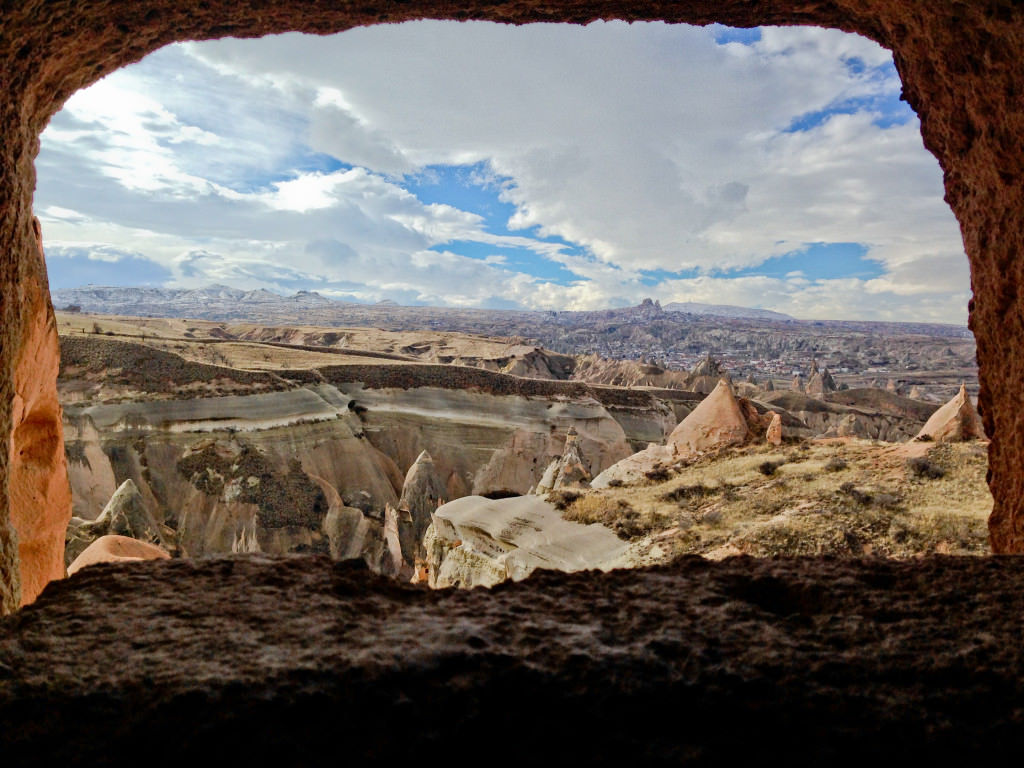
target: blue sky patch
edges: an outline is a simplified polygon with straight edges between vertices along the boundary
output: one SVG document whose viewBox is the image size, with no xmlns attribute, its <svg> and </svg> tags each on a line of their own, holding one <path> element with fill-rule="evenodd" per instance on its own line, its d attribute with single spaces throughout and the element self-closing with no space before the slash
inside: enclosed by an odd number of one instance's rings
<svg viewBox="0 0 1024 768">
<path fill-rule="evenodd" d="M 493 235 L 527 238 L 543 243 L 560 245 L 565 254 L 587 257 L 585 249 L 556 236 L 541 237 L 537 233 L 538 226 L 523 230 L 510 230 L 507 223 L 516 211 L 515 205 L 500 199 L 501 189 L 512 180 L 494 176 L 486 161 L 470 165 L 434 165 L 426 167 L 420 174 L 406 177 L 405 187 L 425 204 L 445 204 L 481 216 L 484 230 Z M 518 248 L 465 240 L 434 245 L 431 249 L 439 252 L 447 251 L 470 258 L 484 260 L 490 256 L 501 255 L 506 268 L 561 285 L 568 285 L 579 279 L 571 270 L 525 247 Z"/>
<path fill-rule="evenodd" d="M 720 45 L 735 42 L 747 45 L 751 45 L 760 41 L 762 36 L 761 29 L 757 27 L 753 28 L 734 28 L 714 23 L 711 27 L 715 42 Z"/>
<path fill-rule="evenodd" d="M 867 257 L 868 247 L 859 243 L 809 243 L 805 249 L 769 259 L 759 265 L 729 272 L 729 277 L 762 276 L 776 278 L 784 278 L 791 273 L 799 272 L 808 280 L 823 280 L 843 278 L 853 278 L 865 280 L 876 278 L 885 274 L 885 269 L 880 262 Z"/>
<path fill-rule="evenodd" d="M 900 93 L 894 89 L 888 88 L 877 96 L 846 99 L 834 102 L 822 110 L 804 113 L 793 120 L 783 132 L 792 133 L 810 130 L 824 123 L 832 116 L 838 114 L 853 114 L 864 111 L 875 113 L 874 124 L 883 129 L 906 123 L 914 118 L 915 114 L 909 105 L 900 99 Z M 876 81 L 898 79 L 898 74 L 891 62 L 871 70 L 870 79 Z M 862 74 L 867 71 L 862 60 L 854 57 L 846 60 L 846 64 L 854 74 Z"/>
</svg>

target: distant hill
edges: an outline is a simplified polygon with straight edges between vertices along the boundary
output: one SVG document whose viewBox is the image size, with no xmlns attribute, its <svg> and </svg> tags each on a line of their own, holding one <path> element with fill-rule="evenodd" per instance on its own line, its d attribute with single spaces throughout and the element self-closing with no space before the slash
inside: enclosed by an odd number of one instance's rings
<svg viewBox="0 0 1024 768">
<path fill-rule="evenodd" d="M 154 287 L 111 287 L 93 285 L 78 288 L 52 291 L 53 305 L 59 309 L 73 305 L 85 312 L 142 316 L 155 314 L 168 317 L 207 317 L 213 315 L 235 317 L 247 311 L 266 309 L 307 309 L 335 306 L 339 303 L 313 292 L 301 291 L 291 296 L 282 296 L 263 289 L 249 291 L 221 285 L 214 285 L 197 289 L 174 289 Z"/>
<path fill-rule="evenodd" d="M 680 312 L 698 315 L 706 315 L 731 318 L 757 319 L 783 321 L 793 321 L 797 319 L 786 314 L 762 309 L 742 307 L 730 305 L 718 305 L 689 302 L 672 302 L 662 306 L 663 311 Z"/>
</svg>

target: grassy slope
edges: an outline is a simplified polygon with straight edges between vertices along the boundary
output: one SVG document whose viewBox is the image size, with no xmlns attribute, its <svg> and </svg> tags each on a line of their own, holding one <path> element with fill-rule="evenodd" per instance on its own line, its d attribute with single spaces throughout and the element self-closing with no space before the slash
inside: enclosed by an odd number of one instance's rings
<svg viewBox="0 0 1024 768">
<path fill-rule="evenodd" d="M 931 553 L 977 555 L 989 553 L 986 522 L 992 502 L 985 480 L 987 464 L 985 444 L 893 444 L 850 441 L 812 441 L 781 449 L 759 446 L 730 450 L 676 467 L 667 480 L 585 493 L 565 507 L 565 517 L 583 522 L 602 522 L 632 541 L 638 562 L 656 562 L 684 552 L 719 557 L 735 554 L 762 556 L 820 555 L 909 557 Z M 945 473 L 937 479 L 916 473 L 910 463 L 921 460 Z M 767 463 L 778 464 L 774 471 L 760 469 Z"/>
</svg>

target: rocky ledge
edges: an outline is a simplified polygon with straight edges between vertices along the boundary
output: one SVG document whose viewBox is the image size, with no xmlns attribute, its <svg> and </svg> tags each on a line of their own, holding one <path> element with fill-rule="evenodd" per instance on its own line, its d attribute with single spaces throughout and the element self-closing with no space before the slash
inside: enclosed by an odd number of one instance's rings
<svg viewBox="0 0 1024 768">
<path fill-rule="evenodd" d="M 971 764 L 1024 747 L 1024 557 L 921 559 L 913 562 L 731 559 L 717 564 L 689 557 L 669 566 L 604 574 L 539 572 L 526 581 L 488 589 L 436 591 L 398 584 L 323 557 L 250 555 L 227 558 L 93 566 L 48 586 L 37 603 L 0 622 L 0 749 L 5 765 L 171 764 L 225 760 L 238 765 L 313 765 L 330 758 L 369 765 L 456 755 L 479 763 L 626 765 L 663 763 L 736 764 L 747 758 L 765 764 L 948 763 L 965 758 Z"/>
</svg>

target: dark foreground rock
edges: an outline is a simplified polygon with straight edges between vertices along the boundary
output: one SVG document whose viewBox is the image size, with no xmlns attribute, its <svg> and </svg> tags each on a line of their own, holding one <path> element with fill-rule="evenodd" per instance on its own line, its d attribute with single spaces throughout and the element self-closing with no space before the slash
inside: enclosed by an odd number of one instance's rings
<svg viewBox="0 0 1024 768">
<path fill-rule="evenodd" d="M 717 564 L 690 557 L 667 567 L 602 575 L 537 573 L 527 581 L 484 590 L 435 592 L 391 582 L 323 557 L 250 555 L 201 561 L 178 560 L 95 566 L 48 586 L 38 602 L 0 623 L 0 752 L 4 765 L 182 765 L 223 760 L 232 765 L 370 764 L 448 760 L 477 764 L 628 765 L 681 762 L 723 765 L 750 759 L 760 764 L 971 764 L 1024 747 L 1024 557 L 934 558 L 910 562 L 734 559 Z"/>
</svg>

